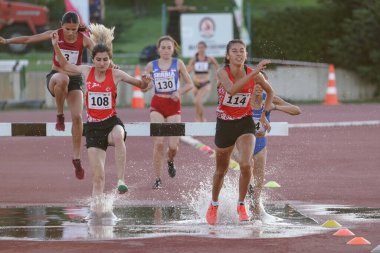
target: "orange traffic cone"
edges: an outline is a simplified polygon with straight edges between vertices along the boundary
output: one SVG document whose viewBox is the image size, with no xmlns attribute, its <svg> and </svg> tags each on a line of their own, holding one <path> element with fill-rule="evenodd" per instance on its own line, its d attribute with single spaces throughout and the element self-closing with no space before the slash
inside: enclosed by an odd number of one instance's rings
<svg viewBox="0 0 380 253">
<path fill-rule="evenodd" d="M 132 108 L 144 108 L 144 98 L 143 93 L 140 88 L 139 88 L 135 86 L 133 88 L 133 95 L 131 105 Z M 140 79 L 141 79 L 141 75 L 139 66 L 136 66 L 135 71 L 135 78 Z"/>
<path fill-rule="evenodd" d="M 336 86 L 335 69 L 333 64 L 330 64 L 329 67 L 329 71 L 327 88 L 324 104 L 327 105 L 338 105 L 337 91 Z"/>
</svg>

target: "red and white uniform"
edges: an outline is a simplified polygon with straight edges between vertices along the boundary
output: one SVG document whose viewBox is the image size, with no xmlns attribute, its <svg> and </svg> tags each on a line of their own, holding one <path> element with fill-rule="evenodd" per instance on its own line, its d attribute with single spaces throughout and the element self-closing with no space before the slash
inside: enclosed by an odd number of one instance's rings
<svg viewBox="0 0 380 253">
<path fill-rule="evenodd" d="M 106 74 L 104 81 L 100 83 L 95 81 L 95 69 L 96 68 L 92 67 L 87 78 L 86 83 L 86 96 L 87 118 L 88 122 L 97 122 L 105 120 L 111 117 L 116 115 L 116 105 L 117 87 L 114 82 L 111 68 L 107 69 Z"/>
<path fill-rule="evenodd" d="M 218 106 L 216 111 L 217 117 L 223 120 L 233 120 L 240 119 L 247 116 L 251 116 L 252 114 L 251 99 L 251 95 L 253 91 L 255 85 L 254 80 L 250 80 L 238 93 L 232 96 L 228 93 L 226 91 L 222 84 L 218 84 Z M 226 66 L 225 69 L 227 71 L 229 78 L 234 85 L 236 82 L 233 77 L 228 66 Z M 246 66 L 247 74 L 248 74 L 253 70 Z"/>
<path fill-rule="evenodd" d="M 59 29 L 58 30 L 58 45 L 62 53 L 69 63 L 76 65 L 80 65 L 82 62 L 83 42 L 83 38 L 84 36 L 82 32 L 78 32 L 77 39 L 75 42 L 71 43 L 67 42 L 64 40 L 63 29 L 61 28 Z M 58 67 L 60 67 L 60 65 L 57 59 L 55 52 L 53 54 L 53 64 Z"/>
</svg>

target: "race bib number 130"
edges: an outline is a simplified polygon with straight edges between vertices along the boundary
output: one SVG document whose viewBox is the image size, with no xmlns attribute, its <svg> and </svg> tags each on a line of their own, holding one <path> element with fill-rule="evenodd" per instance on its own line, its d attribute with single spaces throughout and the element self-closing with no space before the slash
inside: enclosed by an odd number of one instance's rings
<svg viewBox="0 0 380 253">
<path fill-rule="evenodd" d="M 88 92 L 88 105 L 89 109 L 111 109 L 112 107 L 112 99 L 111 92 Z"/>
<path fill-rule="evenodd" d="M 251 94 L 249 93 L 238 93 L 233 96 L 227 93 L 225 96 L 222 104 L 226 106 L 233 107 L 246 107 L 248 104 L 249 103 Z"/>
</svg>

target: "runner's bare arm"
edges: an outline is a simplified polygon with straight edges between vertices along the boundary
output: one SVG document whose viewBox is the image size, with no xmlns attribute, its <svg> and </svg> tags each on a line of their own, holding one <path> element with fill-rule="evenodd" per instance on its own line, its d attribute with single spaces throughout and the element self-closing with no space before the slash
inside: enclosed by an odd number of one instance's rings
<svg viewBox="0 0 380 253">
<path fill-rule="evenodd" d="M 255 76 L 255 80 L 254 78 L 256 84 L 260 84 L 260 85 L 267 94 L 267 96 L 264 107 L 264 112 L 269 112 L 272 110 L 272 106 L 274 94 L 274 92 L 271 86 L 261 73 L 260 73 Z"/>
<path fill-rule="evenodd" d="M 284 112 L 290 115 L 297 115 L 301 114 L 301 110 L 299 107 L 288 102 L 287 102 L 280 97 L 276 95 L 275 95 L 273 99 L 273 102 L 274 106 L 273 110 L 276 110 Z"/>
<path fill-rule="evenodd" d="M 187 70 L 185 65 L 182 60 L 178 60 L 178 67 L 179 71 L 181 74 L 185 83 L 184 85 L 180 87 L 179 91 L 178 91 L 181 96 L 188 92 L 189 91 L 194 87 L 192 79 L 188 71 Z"/>
<path fill-rule="evenodd" d="M 51 38 L 51 34 L 56 31 L 50 30 L 39 34 L 38 34 L 27 36 L 23 36 L 10 38 L 6 39 L 7 38 L 0 37 L 0 44 L 26 44 L 44 41 L 48 40 Z"/>
<path fill-rule="evenodd" d="M 259 72 L 265 68 L 265 65 L 270 63 L 270 61 L 268 60 L 262 60 L 256 67 L 253 71 L 246 75 L 242 78 L 236 81 L 234 85 L 232 85 L 232 83 L 226 71 L 223 67 L 218 70 L 217 73 L 217 77 L 221 84 L 229 94 L 233 96 L 237 93 L 245 86 L 247 82 L 256 76 Z M 273 93 L 272 96 L 273 98 Z"/>
<path fill-rule="evenodd" d="M 145 68 L 144 73 L 144 75 L 148 75 L 152 77 L 151 75 L 152 71 L 152 62 L 149 62 Z M 148 84 L 146 88 L 142 89 L 143 92 L 146 92 L 153 88 L 153 86 L 152 79 Z"/>
<path fill-rule="evenodd" d="M 141 88 L 139 89 L 143 89 L 147 88 L 148 84 L 150 83 L 151 79 L 150 75 L 147 75 L 143 74 L 142 76 L 142 80 L 140 80 L 136 78 L 131 76 L 125 72 L 121 70 L 117 69 L 113 69 L 113 74 L 115 83 L 117 83 L 120 81 L 131 84 L 132 85 Z"/>
<path fill-rule="evenodd" d="M 194 56 L 193 59 L 192 57 L 188 63 L 187 68 L 188 73 L 191 73 L 193 71 L 195 60 Z"/>
</svg>

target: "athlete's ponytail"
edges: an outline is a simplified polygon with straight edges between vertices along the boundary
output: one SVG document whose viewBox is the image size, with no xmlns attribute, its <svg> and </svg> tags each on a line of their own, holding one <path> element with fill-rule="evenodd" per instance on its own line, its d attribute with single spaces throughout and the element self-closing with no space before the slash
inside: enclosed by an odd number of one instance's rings
<svg viewBox="0 0 380 253">
<path fill-rule="evenodd" d="M 97 52 L 103 52 L 107 51 L 109 54 L 111 59 L 112 57 L 112 51 L 113 45 L 112 47 L 112 42 L 114 38 L 114 31 L 115 27 L 109 28 L 108 28 L 101 24 L 90 24 L 89 28 L 90 32 L 90 38 L 94 41 L 95 45 L 94 49 L 92 51 L 92 57 L 93 59 Z"/>
</svg>

